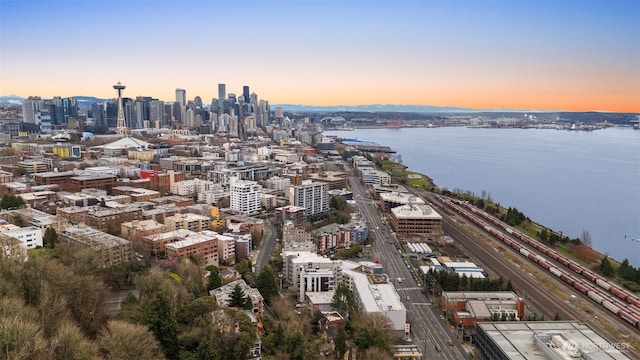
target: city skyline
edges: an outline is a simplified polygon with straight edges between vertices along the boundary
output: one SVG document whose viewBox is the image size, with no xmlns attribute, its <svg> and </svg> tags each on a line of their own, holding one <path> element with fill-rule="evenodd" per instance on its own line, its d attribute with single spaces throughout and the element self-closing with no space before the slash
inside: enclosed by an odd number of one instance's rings
<svg viewBox="0 0 640 360">
<path fill-rule="evenodd" d="M 508 109 L 640 112 L 640 2 L 636 1 L 412 1 L 278 1 L 267 4 L 255 1 L 212 3 L 205 1 L 150 1 L 0 0 L 0 94 L 43 97 L 84 95 L 113 99 L 113 83 L 127 84 L 126 97 L 147 96 L 173 102 L 176 88 L 185 89 L 188 101 L 199 95 L 205 103 L 218 96 L 218 84 L 225 83 L 227 93 L 241 95 L 245 84 L 270 103 L 318 105 L 403 104 Z"/>
</svg>

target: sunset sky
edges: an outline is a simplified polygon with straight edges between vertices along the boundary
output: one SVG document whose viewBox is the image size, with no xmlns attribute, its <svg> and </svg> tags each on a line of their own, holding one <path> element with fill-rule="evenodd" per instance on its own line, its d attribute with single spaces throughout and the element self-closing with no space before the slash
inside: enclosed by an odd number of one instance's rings
<svg viewBox="0 0 640 360">
<path fill-rule="evenodd" d="M 175 101 L 175 88 L 186 88 L 188 100 L 200 96 L 207 103 L 217 95 L 217 83 L 227 83 L 227 92 L 241 94 L 243 84 L 272 104 L 346 105 L 365 104 L 417 104 L 476 108 L 640 112 L 640 0 L 579 1 L 575 0 L 481 0 L 467 1 L 445 0 L 282 0 L 278 1 L 138 0 L 0 0 L 0 95 L 40 96 L 44 97 L 85 95 L 106 98 L 116 96 L 112 85 L 119 81 L 126 85 L 125 97 L 148 96 L 167 101 Z"/>
</svg>

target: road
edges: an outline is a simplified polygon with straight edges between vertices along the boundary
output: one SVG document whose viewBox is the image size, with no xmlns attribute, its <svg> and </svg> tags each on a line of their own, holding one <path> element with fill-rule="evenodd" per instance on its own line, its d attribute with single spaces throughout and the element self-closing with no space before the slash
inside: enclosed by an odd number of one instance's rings
<svg viewBox="0 0 640 360">
<path fill-rule="evenodd" d="M 576 320 L 586 323 L 600 335 L 612 344 L 627 343 L 626 335 L 635 333 L 634 329 L 593 302 L 588 298 L 523 258 L 513 250 L 496 239 L 492 239 L 484 231 L 463 218 L 443 209 L 437 201 L 430 201 L 431 206 L 438 209 L 443 218 L 442 226 L 444 233 L 455 239 L 457 246 L 467 254 L 472 254 L 472 259 L 493 277 L 501 276 L 506 279 L 510 279 L 517 293 L 525 298 L 529 310 L 545 316 L 546 320 L 553 320 L 557 313 L 561 319 L 570 320 Z M 562 298 L 568 294 L 574 294 L 582 300 L 576 301 L 569 301 Z M 480 238 L 469 233 L 469 227 L 485 235 Z M 625 352 L 631 358 L 639 358 L 636 354 Z M 628 329 L 618 333 L 615 329 L 619 330 L 624 328 Z M 428 201 L 430 196 L 422 197 Z"/>
<path fill-rule="evenodd" d="M 276 230 L 272 224 L 268 221 L 265 221 L 263 225 L 263 237 L 261 242 L 257 250 L 254 251 L 258 252 L 254 262 L 254 272 L 257 276 L 260 272 L 264 266 L 268 265 L 270 260 L 273 255 L 276 245 Z"/>
<path fill-rule="evenodd" d="M 437 312 L 437 308 L 432 305 L 422 291 L 422 284 L 415 280 L 412 274 L 417 274 L 411 266 L 410 261 L 404 257 L 394 236 L 383 220 L 374 201 L 370 199 L 364 185 L 360 181 L 359 176 L 349 175 L 348 179 L 350 187 L 358 208 L 369 225 L 373 239 L 372 247 L 375 259 L 380 261 L 389 277 L 394 284 L 407 310 L 407 318 L 411 326 L 411 332 L 409 337 L 414 344 L 420 347 L 427 359 L 448 359 L 452 360 L 469 359 L 462 346 L 455 341 L 453 347 L 448 344 L 448 339 L 455 339 L 455 333 Z M 347 165 L 346 170 L 348 174 L 353 172 Z M 436 344 L 440 347 L 441 351 L 436 351 Z M 402 281 L 398 283 L 398 277 Z"/>
</svg>

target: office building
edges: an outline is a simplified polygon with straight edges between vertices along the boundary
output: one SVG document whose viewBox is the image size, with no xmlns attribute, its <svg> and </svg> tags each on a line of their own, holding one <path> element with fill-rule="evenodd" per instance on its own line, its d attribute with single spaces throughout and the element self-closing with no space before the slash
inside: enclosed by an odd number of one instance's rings
<svg viewBox="0 0 640 360">
<path fill-rule="evenodd" d="M 179 107 L 183 107 L 187 105 L 186 91 L 187 90 L 178 88 L 175 90 L 176 98 L 176 103 L 177 103 L 181 106 Z"/>
<path fill-rule="evenodd" d="M 427 235 L 434 239 L 438 239 L 443 235 L 441 226 L 442 216 L 428 205 L 409 204 L 396 207 L 391 209 L 391 224 L 395 232 L 400 235 Z"/>
</svg>

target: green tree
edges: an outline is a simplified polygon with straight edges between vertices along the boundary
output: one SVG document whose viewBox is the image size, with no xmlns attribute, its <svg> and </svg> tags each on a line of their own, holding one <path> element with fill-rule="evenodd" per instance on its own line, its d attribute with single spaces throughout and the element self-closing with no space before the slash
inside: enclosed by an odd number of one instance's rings
<svg viewBox="0 0 640 360">
<path fill-rule="evenodd" d="M 187 305 L 182 308 L 179 314 L 179 318 L 180 322 L 193 326 L 195 326 L 201 323 L 206 323 L 210 317 L 210 314 L 213 310 L 214 305 L 212 300 L 210 296 L 206 296 L 195 299 Z"/>
<path fill-rule="evenodd" d="M 207 293 L 212 290 L 218 288 L 222 286 L 222 282 L 221 278 L 219 274 L 219 268 L 218 268 L 214 266 L 207 267 L 208 271 L 209 269 L 209 276 L 207 286 Z"/>
<path fill-rule="evenodd" d="M 4 194 L 1 199 L 0 202 L 0 209 L 5 210 L 7 209 L 18 208 L 25 205 L 25 202 L 22 197 L 16 195 L 8 194 Z"/>
<path fill-rule="evenodd" d="M 43 238 L 43 245 L 49 248 L 54 248 L 56 243 L 57 243 L 58 237 L 57 233 L 55 229 L 51 227 L 48 227 L 45 231 Z"/>
<path fill-rule="evenodd" d="M 269 304 L 272 297 L 278 295 L 278 287 L 275 274 L 274 273 L 270 266 L 265 266 L 261 271 L 256 280 L 256 287 L 259 291 L 266 303 Z"/>
<path fill-rule="evenodd" d="M 242 288 L 239 284 L 236 284 L 236 285 L 233 289 L 231 294 L 229 303 L 229 307 L 236 307 L 240 309 L 243 309 L 245 305 L 246 301 L 245 293 L 244 292 Z"/>
<path fill-rule="evenodd" d="M 331 304 L 334 309 L 339 312 L 342 316 L 346 316 L 353 307 L 354 309 L 355 303 L 353 294 L 346 284 L 340 283 L 336 289 Z"/>
<path fill-rule="evenodd" d="M 167 359 L 177 359 L 179 349 L 177 336 L 178 334 L 178 328 L 173 316 L 171 308 L 167 299 L 163 296 L 159 296 L 154 300 L 144 305 L 142 309 L 143 313 L 142 316 L 143 322 L 147 325 L 158 341 L 162 345 L 163 351 Z"/>
<path fill-rule="evenodd" d="M 615 271 L 610 262 L 607 256 L 605 256 L 601 261 L 599 268 L 600 272 L 604 275 L 609 277 L 614 275 Z"/>
</svg>

